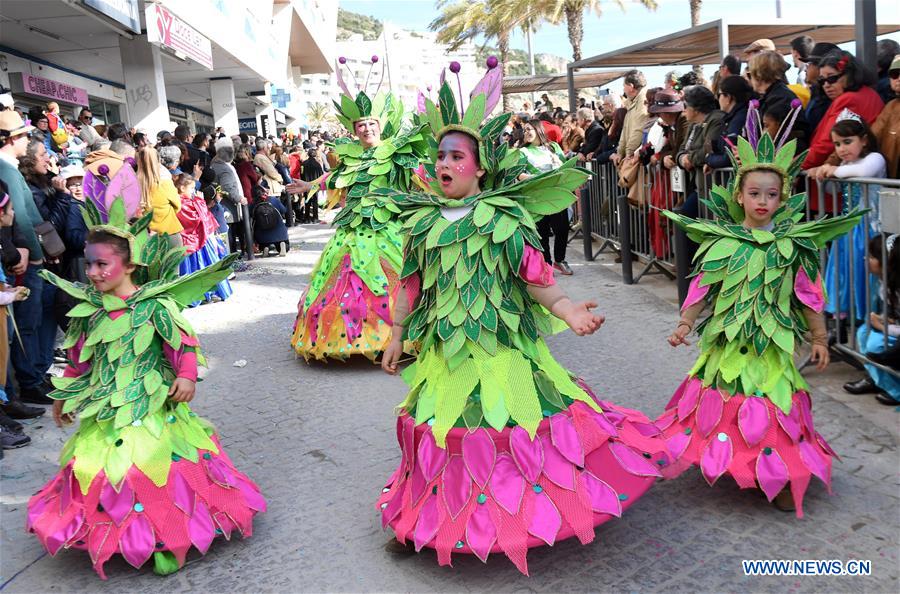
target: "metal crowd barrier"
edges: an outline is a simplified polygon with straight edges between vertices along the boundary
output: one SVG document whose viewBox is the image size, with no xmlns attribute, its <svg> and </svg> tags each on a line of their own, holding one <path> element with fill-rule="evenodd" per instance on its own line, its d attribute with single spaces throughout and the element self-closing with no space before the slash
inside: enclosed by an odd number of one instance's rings
<svg viewBox="0 0 900 594">
<path fill-rule="evenodd" d="M 716 170 L 700 175 L 683 174 L 680 186 L 672 183 L 670 172 L 656 164 L 641 168 L 635 188 L 630 191 L 618 186 L 618 172 L 612 164 L 593 162 L 588 164 L 594 175 L 581 192 L 576 228 L 580 230 L 585 259 L 592 260 L 605 250 L 621 255 L 623 283 L 636 283 L 648 272 L 662 273 L 677 281 L 680 302 L 687 295 L 695 247 L 683 232 L 660 214 L 666 209 L 702 218 L 713 218 L 701 200 L 708 199 L 712 185 L 727 186 L 734 173 L 731 169 Z M 882 274 L 880 279 L 868 273 L 869 239 L 878 233 L 900 233 L 900 180 L 865 178 L 814 180 L 801 176 L 797 181 L 796 192 L 805 192 L 808 197 L 805 218 L 809 220 L 843 212 L 846 204 L 871 210 L 847 239 L 834 241 L 820 252 L 822 274 L 830 297 L 826 315 L 830 346 L 835 353 L 845 358 L 871 365 L 900 377 L 898 371 L 875 363 L 865 356 L 865 345 L 859 344 L 859 329 L 868 322 L 872 313 L 877 314 L 887 328 L 888 316 L 877 288 L 887 284 L 887 253 L 881 253 Z M 884 349 L 890 344 L 886 331 L 882 336 Z M 643 267 L 634 274 L 635 260 Z"/>
</svg>

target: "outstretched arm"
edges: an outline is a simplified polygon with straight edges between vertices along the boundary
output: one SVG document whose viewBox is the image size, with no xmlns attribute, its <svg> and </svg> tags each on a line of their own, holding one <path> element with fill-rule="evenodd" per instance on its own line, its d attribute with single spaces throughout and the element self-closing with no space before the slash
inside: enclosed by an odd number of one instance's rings
<svg viewBox="0 0 900 594">
<path fill-rule="evenodd" d="M 556 284 L 544 287 L 530 285 L 526 285 L 529 295 L 558 318 L 566 322 L 573 331 L 580 336 L 591 334 L 598 330 L 605 320 L 604 316 L 595 314 L 590 311 L 599 305 L 594 301 L 573 302 Z"/>
</svg>

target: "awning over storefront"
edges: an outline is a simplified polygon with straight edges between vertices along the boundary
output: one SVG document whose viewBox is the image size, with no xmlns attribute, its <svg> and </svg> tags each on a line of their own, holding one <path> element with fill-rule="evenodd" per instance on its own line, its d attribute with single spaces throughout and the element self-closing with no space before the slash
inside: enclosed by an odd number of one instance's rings
<svg viewBox="0 0 900 594">
<path fill-rule="evenodd" d="M 567 88 L 567 76 L 563 74 L 554 74 L 550 75 L 520 76 L 508 76 L 503 79 L 503 93 L 508 94 L 562 90 Z M 574 80 L 576 89 L 600 87 L 605 85 L 625 75 L 626 70 L 617 70 L 575 75 Z"/>
<path fill-rule="evenodd" d="M 782 53 L 790 53 L 790 40 L 802 35 L 808 35 L 818 42 L 845 43 L 854 40 L 856 36 L 854 24 L 791 24 L 775 22 L 764 24 L 732 24 L 720 19 L 620 49 L 583 59 L 568 65 L 570 69 L 623 67 L 627 68 L 689 64 L 710 64 L 719 63 L 724 55 L 731 54 L 740 55 L 743 50 L 754 41 L 763 38 L 771 39 Z M 900 25 L 878 24 L 876 30 L 878 36 L 900 31 Z"/>
</svg>

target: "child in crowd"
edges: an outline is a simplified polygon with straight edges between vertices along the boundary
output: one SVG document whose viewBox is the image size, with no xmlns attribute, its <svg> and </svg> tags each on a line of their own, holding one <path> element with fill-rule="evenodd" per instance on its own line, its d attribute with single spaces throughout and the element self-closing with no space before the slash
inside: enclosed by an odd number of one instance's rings
<svg viewBox="0 0 900 594">
<path fill-rule="evenodd" d="M 183 228 L 181 236 L 186 253 L 179 266 L 179 273 L 183 276 L 196 272 L 217 262 L 227 255 L 227 250 L 218 235 L 218 223 L 209 211 L 205 199 L 195 192 L 196 181 L 191 174 L 184 173 L 179 176 L 177 183 L 181 206 L 177 213 L 177 217 Z M 228 280 L 221 280 L 213 290 L 206 293 L 203 302 L 220 301 L 228 298 L 233 292 Z M 190 304 L 193 306 L 198 305 L 200 301 Z"/>
<path fill-rule="evenodd" d="M 177 213 L 181 207 L 178 191 L 175 187 L 171 175 L 167 169 L 161 167 L 157 151 L 151 147 L 146 147 L 137 153 L 137 177 L 141 191 L 141 205 L 143 213 L 153 212 L 153 217 L 149 227 L 151 232 L 168 235 L 168 240 L 171 246 L 177 247 L 182 245 L 181 232 L 183 228 L 177 217 Z"/>
<path fill-rule="evenodd" d="M 760 488 L 778 508 L 802 516 L 803 495 L 813 474 L 830 487 L 833 451 L 814 429 L 808 385 L 793 362 L 796 340 L 808 330 L 812 337 L 812 360 L 821 371 L 829 362 L 823 307 L 824 297 L 819 269 L 819 249 L 836 236 L 846 233 L 863 215 L 856 213 L 801 224 L 806 195 L 790 196 L 793 178 L 805 153 L 794 159 L 796 143 L 792 140 L 776 152 L 781 143 L 747 125 L 749 139 L 738 138 L 739 168 L 728 189 L 714 185 L 709 202 L 716 220 L 700 221 L 665 211 L 699 246 L 696 272 L 682 307 L 682 317 L 668 340 L 672 346 L 684 345 L 702 311 L 710 305 L 714 313 L 697 328 L 700 335 L 700 356 L 656 423 L 666 435 L 670 454 L 676 458 L 675 470 L 696 464 L 710 485 L 727 473 L 743 488 Z M 781 139 L 790 133 L 783 129 Z"/>
<path fill-rule="evenodd" d="M 152 557 L 155 572 L 164 576 L 180 569 L 192 545 L 204 555 L 217 535 L 229 539 L 235 532 L 249 538 L 255 514 L 265 510 L 265 501 L 252 481 L 237 470 L 222 449 L 213 426 L 193 413 L 187 403 L 194 399 L 198 364 L 204 364 L 198 340 L 180 309 L 228 274 L 232 257 L 185 279 L 176 276 L 177 261 L 167 255 L 167 239 L 160 235 L 147 238 L 148 213 L 130 227 L 120 199 L 105 216 L 88 206 L 86 215 L 93 219 L 86 246 L 88 286 L 72 284 L 44 271 L 43 278 L 63 288 L 80 302 L 70 313 L 71 321 L 64 346 L 69 348 L 69 363 L 62 378 L 55 378 L 53 417 L 59 427 L 79 419 L 79 427 L 65 445 L 60 458 L 61 469 L 28 503 L 27 527 L 52 556 L 66 548 L 88 550 L 94 569 L 105 580 L 104 565 L 116 552 L 137 569 Z"/>
<path fill-rule="evenodd" d="M 841 189 L 844 212 L 853 207 L 869 208 L 871 212 L 848 236 L 838 239 L 831 247 L 825 274 L 826 292 L 828 296 L 827 312 L 842 317 L 852 313 L 859 322 L 864 321 L 870 308 L 866 295 L 866 224 L 869 238 L 880 234 L 879 201 L 878 192 L 881 186 L 869 185 L 867 194 L 863 195 L 864 185 L 843 183 Z M 837 156 L 842 161 L 840 166 L 823 165 L 808 173 L 817 179 L 863 177 L 886 178 L 886 163 L 884 157 L 878 152 L 877 141 L 868 126 L 860 116 L 845 109 L 838 117 L 831 134 Z"/>
<path fill-rule="evenodd" d="M 896 349 L 900 335 L 900 242 L 897 241 L 898 235 L 881 234 L 870 239 L 869 244 L 868 270 L 879 285 L 878 294 L 882 307 L 882 313 L 872 311 L 866 324 L 860 326 L 857 332 L 857 343 L 861 352 L 867 355 L 882 353 L 890 349 Z M 874 393 L 877 401 L 883 404 L 893 406 L 900 404 L 900 377 L 870 364 L 866 364 L 867 375 L 862 379 L 844 384 L 844 389 L 853 394 Z M 886 278 L 886 288 L 880 281 Z"/>
</svg>

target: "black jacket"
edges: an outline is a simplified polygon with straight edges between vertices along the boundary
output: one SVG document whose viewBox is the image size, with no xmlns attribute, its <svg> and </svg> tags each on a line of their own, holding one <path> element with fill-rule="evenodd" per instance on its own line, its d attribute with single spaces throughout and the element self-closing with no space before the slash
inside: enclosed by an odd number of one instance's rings
<svg viewBox="0 0 900 594">
<path fill-rule="evenodd" d="M 714 139 L 712 144 L 713 150 L 707 157 L 706 163 L 713 169 L 731 168 L 731 161 L 728 155 L 731 149 L 726 141 L 726 139 L 736 146 L 738 137 L 743 135 L 743 131 L 746 121 L 748 109 L 748 104 L 738 105 L 724 116 L 722 134 L 718 139 Z"/>
<path fill-rule="evenodd" d="M 585 132 L 585 138 L 581 147 L 578 152 L 586 157 L 589 153 L 594 153 L 605 150 L 608 144 L 608 136 L 606 131 L 602 125 L 596 121 L 593 120 Z"/>
</svg>

